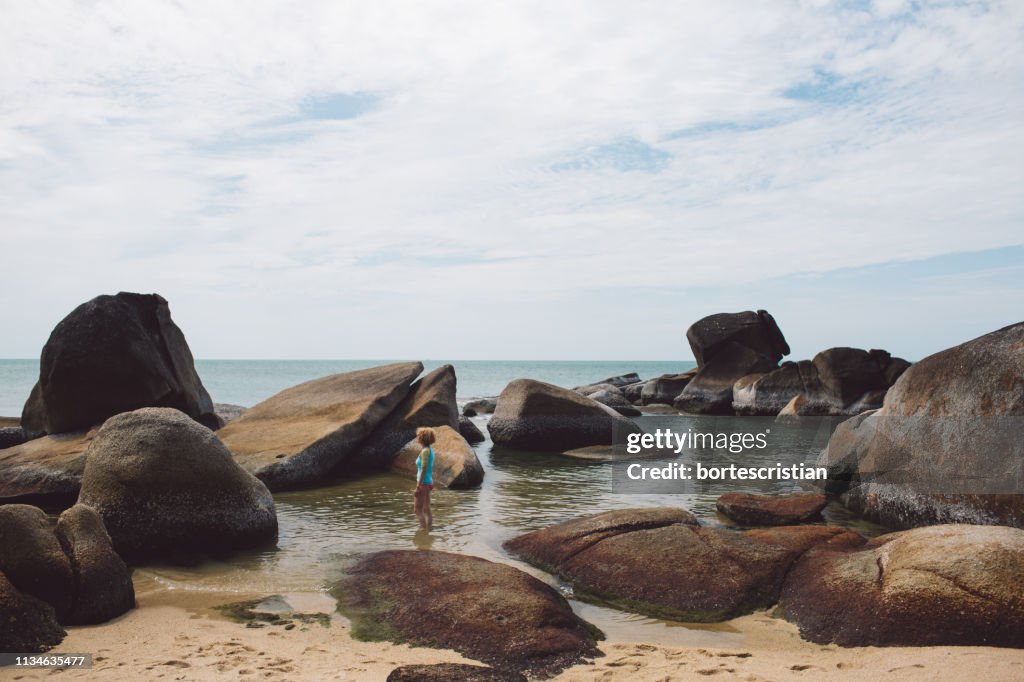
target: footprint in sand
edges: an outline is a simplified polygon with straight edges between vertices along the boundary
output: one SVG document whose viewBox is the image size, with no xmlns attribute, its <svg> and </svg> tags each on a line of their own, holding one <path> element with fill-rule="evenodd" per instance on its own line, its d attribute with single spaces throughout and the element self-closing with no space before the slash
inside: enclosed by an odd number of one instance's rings
<svg viewBox="0 0 1024 682">
<path fill-rule="evenodd" d="M 818 666 L 813 665 L 809 664 L 798 664 L 790 667 L 789 669 L 796 672 L 801 672 L 809 670 L 815 670 L 824 672 L 824 669 Z"/>
</svg>

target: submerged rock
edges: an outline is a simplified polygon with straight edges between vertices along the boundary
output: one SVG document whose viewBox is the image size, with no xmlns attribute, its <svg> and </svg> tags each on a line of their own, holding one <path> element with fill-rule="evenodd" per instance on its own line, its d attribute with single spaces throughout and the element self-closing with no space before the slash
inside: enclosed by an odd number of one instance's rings
<svg viewBox="0 0 1024 682">
<path fill-rule="evenodd" d="M 414 436 L 418 427 L 447 427 L 458 430 L 459 416 L 456 400 L 456 377 L 454 367 L 444 364 L 413 383 L 406 397 L 373 431 L 359 447 L 357 457 L 348 458 L 343 466 L 347 470 L 383 470 L 390 466 L 397 455 Z"/>
<path fill-rule="evenodd" d="M 61 514 L 57 522 L 54 532 L 70 560 L 74 576 L 74 599 L 72 607 L 63 623 L 77 625 L 102 623 L 120 615 L 135 607 L 135 594 L 130 571 L 116 551 L 100 517 L 95 510 L 84 505 L 77 504 Z"/>
<path fill-rule="evenodd" d="M 469 417 L 460 416 L 458 429 L 460 434 L 472 445 L 486 441 L 486 437 Z"/>
<path fill-rule="evenodd" d="M 40 502 L 71 505 L 77 497 L 85 464 L 85 453 L 97 430 L 93 431 L 45 436 L 0 451 L 0 502 Z"/>
<path fill-rule="evenodd" d="M 510 382 L 499 397 L 497 409 L 487 425 L 494 444 L 528 450 L 558 452 L 591 445 L 611 444 L 617 428 L 620 435 L 640 431 L 633 422 L 610 408 L 570 390 L 530 379 L 517 379 Z"/>
<path fill-rule="evenodd" d="M 58 621 L 54 610 L 48 603 L 17 590 L 1 571 L 0 573 L 0 652 L 42 653 L 61 643 L 67 634 Z"/>
<path fill-rule="evenodd" d="M 199 555 L 223 556 L 235 550 L 266 544 L 277 539 L 277 522 L 273 499 L 265 485 L 238 465 L 214 433 L 173 408 L 146 408 L 112 417 L 100 428 L 89 447 L 79 502 L 97 510 L 119 554 L 131 561 L 154 559 L 184 560 Z"/>
<path fill-rule="evenodd" d="M 484 470 L 472 447 L 456 430 L 446 426 L 434 427 L 436 441 L 434 445 L 435 459 L 433 474 L 434 484 L 452 489 L 468 489 L 478 487 L 483 482 Z M 415 480 L 417 470 L 415 462 L 423 448 L 414 437 L 400 450 L 391 467 L 393 471 L 407 475 Z"/>
<path fill-rule="evenodd" d="M 810 551 L 794 566 L 782 589 L 781 606 L 787 619 L 797 624 L 803 637 L 817 643 L 834 643 L 844 646 L 988 646 L 1024 648 L 1024 531 L 1015 528 L 961 525 L 942 525 L 883 535 L 854 550 L 820 547 Z"/>
<path fill-rule="evenodd" d="M 497 404 L 497 398 L 493 397 L 473 399 L 464 405 L 462 414 L 467 417 L 471 417 L 483 414 L 489 414 L 495 411 Z"/>
<path fill-rule="evenodd" d="M 796 524 L 820 517 L 821 512 L 827 504 L 827 497 L 821 493 L 797 493 L 781 495 L 763 495 L 734 492 L 721 495 L 716 502 L 716 508 L 724 515 L 741 525 L 752 526 L 770 525 L 774 526 Z"/>
<path fill-rule="evenodd" d="M 514 538 L 503 544 L 507 550 L 571 583 L 576 595 L 637 613 L 687 622 L 719 622 L 774 605 L 789 567 L 802 554 L 815 545 L 854 546 L 864 542 L 863 537 L 840 528 L 821 526 L 791 526 L 742 531 L 720 528 L 703 528 L 687 511 L 671 508 L 621 510 L 585 517 Z"/>
<path fill-rule="evenodd" d="M 212 429 L 220 425 L 211 400 L 195 370 L 193 358 L 184 336 L 171 318 L 167 301 L 157 294 L 122 293 L 99 296 L 77 307 L 54 328 L 41 353 L 39 380 L 24 407 L 20 423 L 29 437 L 86 430 L 117 414 L 147 406 L 175 407 Z"/>
<path fill-rule="evenodd" d="M 1024 464 L 1024 441 L 1020 424 L 1024 415 L 1024 323 L 1018 323 L 930 356 L 909 367 L 886 394 L 883 408 L 843 422 L 834 432 L 818 464 L 829 469 L 828 491 L 842 495 L 845 502 L 854 510 L 893 528 L 947 522 L 1024 526 L 1024 497 L 1020 473 Z"/>
<path fill-rule="evenodd" d="M 318 484 L 329 472 L 345 465 L 348 459 L 357 455 L 361 443 L 408 395 L 411 383 L 423 371 L 421 362 L 393 364 L 324 377 L 289 388 L 248 409 L 244 414 L 218 431 L 217 435 L 244 468 L 258 477 L 273 491 Z"/>
<path fill-rule="evenodd" d="M 369 554 L 347 569 L 345 577 L 332 589 L 340 611 L 352 620 L 352 635 L 358 639 L 383 640 L 452 650 L 500 669 L 527 672 L 539 676 L 549 676 L 597 654 L 594 628 L 574 614 L 568 603 L 556 590 L 517 568 L 475 557 L 436 551 L 393 550 Z"/>
<path fill-rule="evenodd" d="M 722 313 L 708 316 L 691 325 L 686 334 L 698 366 L 696 374 L 674 401 L 673 405 L 682 411 L 701 414 L 718 414 L 732 412 L 733 386 L 738 379 L 749 374 L 770 372 L 776 368 L 782 357 L 789 354 L 790 349 L 774 318 L 763 309 L 756 312 Z"/>
</svg>

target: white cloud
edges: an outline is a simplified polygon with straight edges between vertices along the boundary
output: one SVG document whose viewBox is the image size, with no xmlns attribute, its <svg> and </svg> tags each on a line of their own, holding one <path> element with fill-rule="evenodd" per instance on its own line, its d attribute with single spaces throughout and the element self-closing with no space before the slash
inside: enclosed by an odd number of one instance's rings
<svg viewBox="0 0 1024 682">
<path fill-rule="evenodd" d="M 628 314 L 629 303 L 610 292 L 751 284 L 775 277 L 1021 243 L 1024 117 L 1023 5 L 1012 3 L 871 4 L 752 2 L 659 3 L 359 3 L 4 3 L 0 34 L 0 216 L 0 303 L 22 312 L 16 333 L 0 342 L 0 355 L 33 355 L 55 321 L 81 299 L 121 289 L 159 291 L 169 298 L 198 355 L 362 357 L 405 355 L 516 357 L 527 341 L 565 357 L 590 318 L 558 302 L 585 296 L 608 301 L 608 319 Z M 337 93 L 360 93 L 374 104 L 353 119 L 302 118 L 303 103 Z M 630 355 L 629 330 L 607 330 L 582 357 Z M 672 356 L 695 305 L 679 301 L 678 336 L 643 352 Z M 550 324 L 547 346 L 508 328 Z M 438 328 L 426 342 L 409 326 L 430 320 Z"/>
</svg>

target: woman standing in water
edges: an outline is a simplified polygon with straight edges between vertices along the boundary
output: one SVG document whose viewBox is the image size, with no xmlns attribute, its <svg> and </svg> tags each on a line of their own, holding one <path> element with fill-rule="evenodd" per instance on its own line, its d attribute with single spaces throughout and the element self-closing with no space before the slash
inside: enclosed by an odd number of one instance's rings
<svg viewBox="0 0 1024 682">
<path fill-rule="evenodd" d="M 416 460 L 417 472 L 417 483 L 414 495 L 414 510 L 421 527 L 426 530 L 432 530 L 431 491 L 433 486 L 433 477 L 432 477 L 435 455 L 432 445 L 435 441 L 435 434 L 432 428 L 417 428 L 416 437 L 417 441 L 423 448 Z"/>
</svg>

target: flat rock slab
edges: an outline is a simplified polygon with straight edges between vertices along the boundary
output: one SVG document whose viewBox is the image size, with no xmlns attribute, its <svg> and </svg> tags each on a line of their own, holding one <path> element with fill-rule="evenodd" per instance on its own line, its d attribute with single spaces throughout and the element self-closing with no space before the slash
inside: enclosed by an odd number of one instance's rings
<svg viewBox="0 0 1024 682">
<path fill-rule="evenodd" d="M 796 524 L 818 518 L 827 504 L 827 497 L 821 493 L 798 493 L 782 495 L 763 495 L 739 492 L 722 494 L 716 501 L 716 506 L 719 512 L 741 525 L 748 526 L 772 526 Z"/>
<path fill-rule="evenodd" d="M 883 535 L 856 549 L 820 547 L 810 551 L 794 566 L 785 583 L 780 602 L 786 618 L 798 625 L 802 636 L 816 643 L 834 643 L 844 646 L 878 646 L 977 645 L 1024 648 L 1024 530 L 1002 526 L 940 525 Z"/>
<path fill-rule="evenodd" d="M 434 483 L 450 489 L 469 489 L 481 486 L 484 476 L 484 469 L 472 447 L 457 430 L 447 426 L 433 428 L 437 439 L 434 444 L 435 458 L 433 477 Z M 414 438 L 402 448 L 392 465 L 391 470 L 406 475 L 415 480 L 417 473 L 416 460 L 423 448 Z"/>
<path fill-rule="evenodd" d="M 435 551 L 393 550 L 368 555 L 346 570 L 346 575 L 331 591 L 338 600 L 338 609 L 352 620 L 352 634 L 357 638 L 456 650 L 464 655 L 503 670 L 526 672 L 536 676 L 549 676 L 598 654 L 594 640 L 600 633 L 574 613 L 564 598 L 550 586 L 514 567 L 470 556 Z"/>
<path fill-rule="evenodd" d="M 402 666 L 393 670 L 388 676 L 386 682 L 527 682 L 527 677 L 521 673 L 496 669 L 488 667 L 465 664 L 449 663 L 423 664 Z"/>
<path fill-rule="evenodd" d="M 393 364 L 324 377 L 289 388 L 252 407 L 216 433 L 242 466 L 262 480 L 273 491 L 312 485 L 357 452 L 357 447 L 405 398 L 413 381 L 423 370 L 419 361 Z"/>
<path fill-rule="evenodd" d="M 695 518 L 684 510 L 673 508 L 651 508 L 614 511 L 590 516 L 529 533 L 506 542 L 504 547 L 527 561 L 556 574 L 572 584 L 577 595 L 637 613 L 687 622 L 719 622 L 774 605 L 789 567 L 802 554 L 815 545 L 854 546 L 864 543 L 863 537 L 840 528 L 821 526 L 791 526 L 745 531 L 701 527 Z"/>
<path fill-rule="evenodd" d="M 28 441 L 16 446 L 0 450 L 0 503 L 17 502 L 36 502 L 45 500 L 66 499 L 72 503 L 79 492 L 85 461 L 85 452 L 96 431 L 47 436 Z"/>
</svg>

